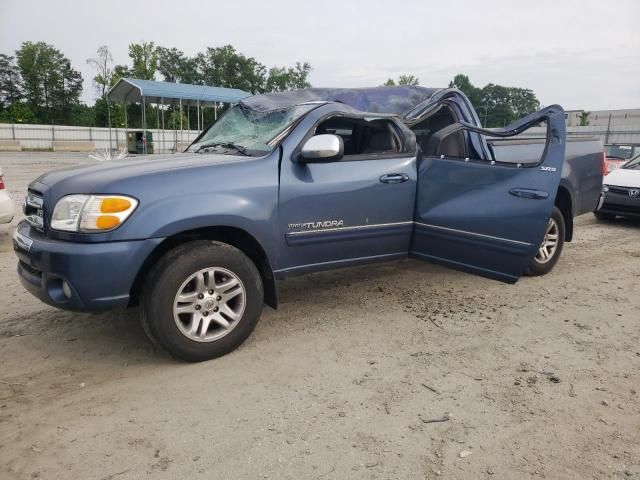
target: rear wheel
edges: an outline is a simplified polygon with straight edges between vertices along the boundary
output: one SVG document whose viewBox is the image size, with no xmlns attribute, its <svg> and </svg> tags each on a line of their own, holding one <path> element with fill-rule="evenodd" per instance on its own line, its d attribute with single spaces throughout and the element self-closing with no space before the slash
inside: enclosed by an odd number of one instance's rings
<svg viewBox="0 0 640 480">
<path fill-rule="evenodd" d="M 604 221 L 612 221 L 617 217 L 613 214 L 598 212 L 594 212 L 594 216 L 595 216 L 597 220 Z"/>
<path fill-rule="evenodd" d="M 227 244 L 209 241 L 193 241 L 175 248 L 164 255 L 149 274 L 143 294 L 142 309 L 142 323 L 149 337 L 172 355 L 187 361 L 202 361 L 225 355 L 239 346 L 253 331 L 261 312 L 263 301 L 263 286 L 259 272 L 251 260 L 241 251 Z"/>
<path fill-rule="evenodd" d="M 564 218 L 560 209 L 555 205 L 551 216 L 547 225 L 544 238 L 539 248 L 526 273 L 531 276 L 536 276 L 543 275 L 551 271 L 559 259 L 563 249 L 565 234 L 565 225 Z"/>
</svg>

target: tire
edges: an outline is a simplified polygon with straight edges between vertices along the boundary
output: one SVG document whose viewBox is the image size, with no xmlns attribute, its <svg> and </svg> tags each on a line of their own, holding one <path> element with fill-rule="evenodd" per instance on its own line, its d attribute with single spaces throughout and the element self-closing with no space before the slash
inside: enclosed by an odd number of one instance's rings
<svg viewBox="0 0 640 480">
<path fill-rule="evenodd" d="M 146 277 L 142 295 L 141 321 L 144 329 L 152 342 L 160 346 L 172 356 L 191 362 L 204 361 L 225 355 L 240 346 L 251 334 L 261 314 L 264 294 L 261 277 L 254 263 L 241 251 L 227 244 L 213 241 L 199 240 L 181 245 L 169 251 L 159 260 Z"/>
<path fill-rule="evenodd" d="M 615 220 L 616 216 L 617 215 L 606 213 L 598 212 L 594 212 L 594 215 L 597 220 L 602 221 L 611 221 Z"/>
<path fill-rule="evenodd" d="M 554 206 L 544 238 L 543 243 L 528 267 L 526 274 L 530 276 L 538 276 L 547 274 L 554 268 L 560 257 L 563 249 L 566 229 L 564 218 L 560 209 L 556 206 Z M 553 249 L 548 246 L 545 249 L 548 255 L 546 259 L 541 253 L 544 243 L 553 240 L 553 236 L 555 236 L 556 243 Z"/>
</svg>

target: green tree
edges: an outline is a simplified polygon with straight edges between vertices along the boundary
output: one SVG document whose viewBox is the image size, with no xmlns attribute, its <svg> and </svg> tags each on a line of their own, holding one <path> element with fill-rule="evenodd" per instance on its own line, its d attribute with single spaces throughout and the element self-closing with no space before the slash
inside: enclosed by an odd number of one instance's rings
<svg viewBox="0 0 640 480">
<path fill-rule="evenodd" d="M 0 111 L 7 109 L 12 105 L 23 98 L 22 87 L 22 81 L 19 70 L 15 62 L 15 57 L 0 54 Z"/>
<path fill-rule="evenodd" d="M 311 86 L 308 80 L 308 76 L 311 70 L 310 64 L 306 62 L 303 63 L 297 62 L 295 67 L 273 67 L 269 69 L 268 76 L 265 85 L 264 90 L 269 92 L 278 91 L 283 91 L 307 88 Z"/>
<path fill-rule="evenodd" d="M 37 123 L 36 117 L 27 104 L 22 102 L 15 102 L 6 109 L 0 112 L 0 123 L 19 123 L 28 124 Z"/>
<path fill-rule="evenodd" d="M 54 47 L 43 42 L 24 42 L 16 53 L 17 61 L 24 87 L 24 94 L 29 107 L 39 121 L 50 123 L 69 123 L 71 111 L 79 104 L 79 98 L 82 91 L 82 76 L 78 71 L 72 68 L 69 59 Z"/>
<path fill-rule="evenodd" d="M 124 65 L 116 65 L 113 70 L 113 74 L 112 74 L 109 88 L 113 87 L 121 78 L 125 78 L 132 77 L 133 73 L 128 66 Z"/>
<path fill-rule="evenodd" d="M 74 124 L 72 118 L 73 114 L 81 105 L 79 99 L 82 92 L 82 88 L 83 79 L 79 71 L 72 68 L 70 62 L 66 57 L 61 60 L 61 66 L 62 72 L 60 85 L 56 85 L 59 89 L 53 89 L 54 95 L 52 98 L 53 114 L 53 120 L 58 123 L 67 124 Z"/>
<path fill-rule="evenodd" d="M 399 76 L 397 82 L 393 78 L 388 78 L 383 84 L 383 86 L 394 86 L 398 85 L 419 86 L 419 80 L 416 76 L 409 74 L 404 74 Z"/>
<path fill-rule="evenodd" d="M 471 83 L 468 76 L 461 74 L 457 74 L 449 84 L 449 88 L 456 88 L 462 91 L 469 99 L 474 106 L 480 105 L 481 90 L 473 85 Z"/>
<path fill-rule="evenodd" d="M 175 48 L 157 47 L 158 59 L 158 70 L 166 82 L 172 82 L 196 84 L 200 82 L 195 59 L 188 57 L 181 51 Z"/>
<path fill-rule="evenodd" d="M 182 111 L 182 115 L 179 109 L 176 109 L 171 112 L 169 116 L 168 121 L 165 125 L 168 129 L 180 130 L 181 124 L 181 118 L 182 120 L 182 127 L 184 130 L 188 129 L 187 116 Z"/>
<path fill-rule="evenodd" d="M 582 126 L 588 126 L 590 122 L 589 121 L 589 117 L 591 113 L 591 112 L 586 111 L 582 111 L 579 116 L 579 125 Z"/>
<path fill-rule="evenodd" d="M 419 85 L 419 79 L 413 75 L 400 75 L 398 79 L 398 85 L 402 85 L 415 86 Z"/>
<path fill-rule="evenodd" d="M 94 78 L 94 84 L 101 97 L 104 98 L 107 90 L 111 86 L 113 74 L 114 74 L 112 66 L 113 58 L 108 46 L 104 45 L 99 47 L 96 53 L 96 57 L 94 58 L 87 59 L 87 64 L 91 65 L 97 72 Z"/>
<path fill-rule="evenodd" d="M 129 44 L 129 56 L 132 61 L 132 65 L 131 72 L 134 78 L 153 80 L 158 67 L 158 52 L 154 42 L 145 42 L 138 44 Z"/>
<path fill-rule="evenodd" d="M 449 87 L 459 89 L 467 96 L 477 112 L 483 124 L 487 127 L 494 127 L 503 126 L 540 109 L 540 103 L 532 90 L 512 87 L 507 87 L 491 83 L 481 88 L 474 86 L 466 75 L 459 74 L 450 82 Z"/>
<path fill-rule="evenodd" d="M 207 85 L 235 88 L 255 93 L 263 93 L 265 88 L 266 67 L 252 57 L 247 57 L 237 51 L 230 44 L 222 47 L 207 47 L 206 51 L 198 54 L 195 60 L 201 80 Z"/>
<path fill-rule="evenodd" d="M 125 127 L 124 116 L 124 106 L 119 103 L 111 103 L 109 113 L 109 107 L 106 98 L 99 97 L 96 101 L 93 107 L 94 114 L 92 126 L 101 127 L 109 127 L 109 115 L 111 119 L 111 127 Z M 139 116 L 139 108 L 134 105 L 136 112 Z"/>
</svg>

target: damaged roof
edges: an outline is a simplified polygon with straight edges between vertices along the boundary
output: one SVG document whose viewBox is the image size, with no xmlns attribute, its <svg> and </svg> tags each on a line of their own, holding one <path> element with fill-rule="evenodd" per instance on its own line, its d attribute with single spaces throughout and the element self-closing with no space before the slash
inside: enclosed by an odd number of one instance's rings
<svg viewBox="0 0 640 480">
<path fill-rule="evenodd" d="M 287 108 L 292 106 L 314 101 L 331 102 L 339 102 L 350 106 L 356 110 L 375 113 L 394 114 L 400 115 L 407 112 L 426 100 L 442 89 L 438 88 L 428 88 L 416 86 L 393 86 L 389 87 L 349 88 L 314 88 L 284 92 L 271 93 L 247 97 L 240 102 L 244 107 L 260 112 L 265 112 Z"/>
</svg>

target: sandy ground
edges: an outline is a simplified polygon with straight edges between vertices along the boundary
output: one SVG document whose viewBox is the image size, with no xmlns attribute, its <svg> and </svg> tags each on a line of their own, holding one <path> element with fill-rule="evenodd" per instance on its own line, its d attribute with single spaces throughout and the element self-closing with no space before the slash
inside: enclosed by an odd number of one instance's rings
<svg viewBox="0 0 640 480">
<path fill-rule="evenodd" d="M 525 278 L 511 286 L 412 260 L 299 277 L 280 283 L 280 310 L 266 309 L 253 335 L 239 350 L 223 358 L 202 364 L 182 364 L 153 349 L 143 334 L 135 311 L 95 315 L 61 312 L 40 303 L 21 288 L 16 276 L 8 226 L 0 227 L 0 479 L 229 479 L 233 478 L 318 479 L 639 478 L 640 473 L 640 222 L 624 221 L 601 225 L 589 214 L 577 220 L 576 236 L 553 273 L 543 278 Z M 9 188 L 21 198 L 28 182 L 44 171 L 86 161 L 85 155 L 3 154 L 0 158 Z M 447 414 L 449 421 L 428 423 Z"/>
</svg>

